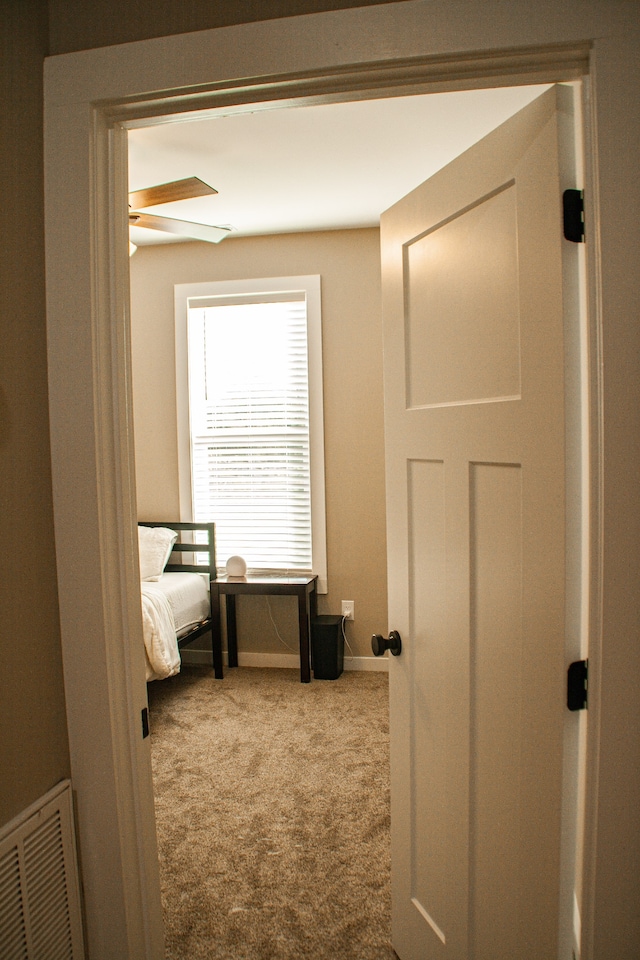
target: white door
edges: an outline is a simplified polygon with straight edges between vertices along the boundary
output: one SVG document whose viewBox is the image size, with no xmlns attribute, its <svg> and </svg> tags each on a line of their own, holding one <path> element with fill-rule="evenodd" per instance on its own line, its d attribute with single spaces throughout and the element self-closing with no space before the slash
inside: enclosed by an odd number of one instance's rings
<svg viewBox="0 0 640 960">
<path fill-rule="evenodd" d="M 390 626 L 402 635 L 403 653 L 391 660 L 393 945 L 402 960 L 556 960 L 559 950 L 563 747 L 565 714 L 565 455 L 562 247 L 560 144 L 567 118 L 562 106 L 568 89 L 555 87 L 386 212 L 381 220 L 382 244 Z"/>
</svg>

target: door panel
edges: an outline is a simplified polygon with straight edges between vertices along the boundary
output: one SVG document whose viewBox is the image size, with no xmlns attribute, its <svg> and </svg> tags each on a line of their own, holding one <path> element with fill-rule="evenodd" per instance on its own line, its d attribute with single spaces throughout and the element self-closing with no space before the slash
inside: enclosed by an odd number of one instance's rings
<svg viewBox="0 0 640 960">
<path fill-rule="evenodd" d="M 408 366 L 408 407 L 416 407 L 471 402 L 518 395 L 520 391 L 517 245 L 514 184 L 511 183 L 407 244 L 405 270 L 407 289 L 406 352 Z M 447 362 L 453 351 L 457 359 L 454 366 Z M 487 322 L 479 323 L 478 316 L 485 318 Z"/>
<path fill-rule="evenodd" d="M 470 910 L 477 949 L 481 956 L 519 956 L 519 946 L 513 926 L 504 924 L 500 918 L 506 913 L 517 917 L 517 894 L 520 864 L 518 857 L 521 783 L 518 739 L 512 735 L 521 723 L 524 664 L 522 637 L 522 467 L 508 464 L 470 464 L 470 665 L 471 731 L 470 752 L 470 871 L 472 879 Z"/>
<path fill-rule="evenodd" d="M 440 601 L 445 582 L 444 464 L 440 462 L 409 461 L 409 480 L 410 530 L 420 530 L 420 536 L 410 538 L 410 595 L 412 599 L 413 635 L 421 635 L 429 628 L 431 643 L 420 655 L 411 657 L 416 688 L 425 694 L 414 699 L 411 724 L 426 732 L 416 743 L 412 756 L 412 834 L 415 838 L 412 868 L 415 905 L 439 938 L 447 901 L 446 894 L 448 882 L 446 834 L 442 827 L 448 816 L 446 761 L 446 727 L 444 722 L 446 703 L 445 618 Z"/>
<path fill-rule="evenodd" d="M 403 655 L 391 661 L 393 944 L 402 960 L 549 960 L 558 956 L 564 697 L 565 516 L 562 237 L 559 162 L 560 91 L 555 87 L 385 213 L 380 223 L 382 244 L 390 626 L 403 636 Z"/>
</svg>

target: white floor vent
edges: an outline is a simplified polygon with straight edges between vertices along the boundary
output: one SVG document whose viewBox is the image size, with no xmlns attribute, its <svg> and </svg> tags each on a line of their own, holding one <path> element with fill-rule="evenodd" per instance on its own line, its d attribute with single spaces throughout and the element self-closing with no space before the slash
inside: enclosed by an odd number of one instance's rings
<svg viewBox="0 0 640 960">
<path fill-rule="evenodd" d="M 84 956 L 70 781 L 63 781 L 0 831 L 0 954 L 4 960 L 81 960 Z"/>
</svg>

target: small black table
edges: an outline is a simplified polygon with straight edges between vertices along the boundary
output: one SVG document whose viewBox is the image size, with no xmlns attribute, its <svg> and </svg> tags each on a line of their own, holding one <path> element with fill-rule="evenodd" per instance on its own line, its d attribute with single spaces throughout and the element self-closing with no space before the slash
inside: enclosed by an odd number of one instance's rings
<svg viewBox="0 0 640 960">
<path fill-rule="evenodd" d="M 226 598 L 226 611 L 228 654 L 228 667 L 238 667 L 236 612 L 235 598 L 239 595 L 289 595 L 296 596 L 298 600 L 299 637 L 300 653 L 300 678 L 302 683 L 309 683 L 311 678 L 310 663 L 310 632 L 311 620 L 317 615 L 317 596 L 316 592 L 317 576 L 303 577 L 249 576 L 238 578 L 224 576 L 211 581 L 211 601 L 214 649 L 221 649 L 222 633 L 220 596 L 224 594 Z"/>
</svg>

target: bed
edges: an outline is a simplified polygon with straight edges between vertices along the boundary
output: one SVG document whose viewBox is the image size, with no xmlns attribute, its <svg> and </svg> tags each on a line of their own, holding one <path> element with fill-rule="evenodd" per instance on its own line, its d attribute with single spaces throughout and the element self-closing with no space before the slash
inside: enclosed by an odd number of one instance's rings
<svg viewBox="0 0 640 960">
<path fill-rule="evenodd" d="M 138 526 L 143 631 L 145 648 L 147 681 L 167 678 L 178 673 L 180 669 L 180 649 L 207 633 L 211 633 L 212 661 L 215 677 L 219 679 L 223 678 L 222 649 L 219 630 L 212 630 L 211 581 L 216 579 L 215 524 L 205 523 L 162 521 L 139 521 Z M 195 563 L 195 552 L 201 562 Z"/>
</svg>

